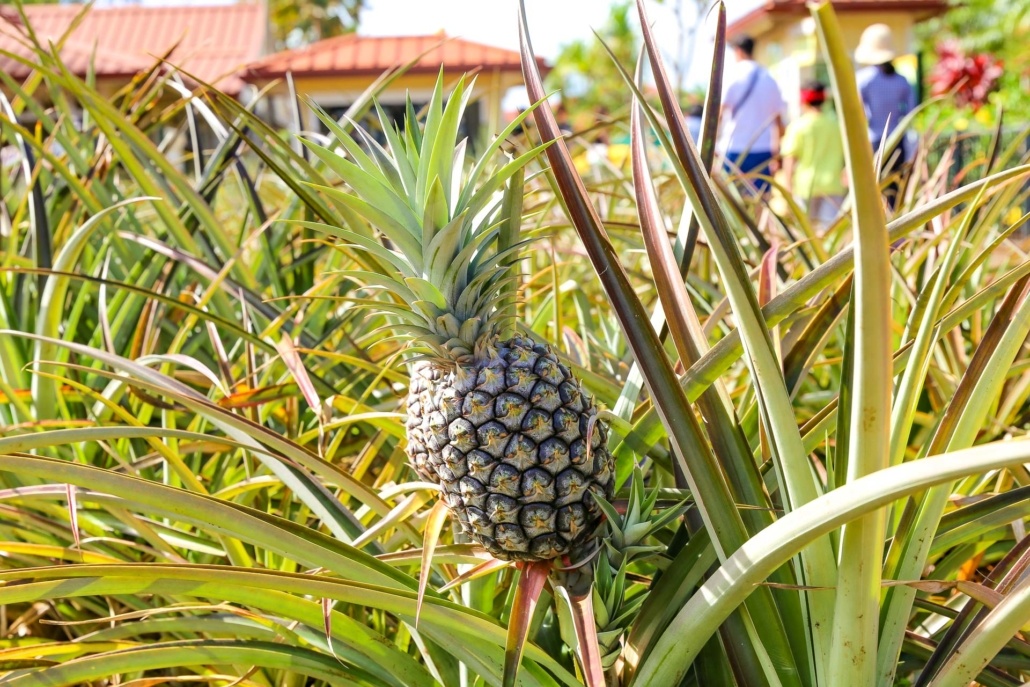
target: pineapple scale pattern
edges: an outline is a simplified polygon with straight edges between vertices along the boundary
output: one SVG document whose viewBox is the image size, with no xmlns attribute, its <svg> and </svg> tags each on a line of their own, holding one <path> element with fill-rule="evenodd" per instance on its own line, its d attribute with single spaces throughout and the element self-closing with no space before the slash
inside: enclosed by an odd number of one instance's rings
<svg viewBox="0 0 1030 687">
<path fill-rule="evenodd" d="M 610 499 L 614 485 L 614 461 L 607 448 L 607 429 L 602 421 L 594 422 L 588 459 L 587 443 L 588 425 L 598 410 L 580 383 L 546 346 L 520 336 L 496 346 L 497 355 L 450 370 L 428 361 L 414 365 L 408 399 L 408 457 L 422 477 L 441 485 L 446 503 L 469 537 L 503 560 L 545 560 L 566 554 L 593 531 L 602 514 L 592 495 Z"/>
</svg>

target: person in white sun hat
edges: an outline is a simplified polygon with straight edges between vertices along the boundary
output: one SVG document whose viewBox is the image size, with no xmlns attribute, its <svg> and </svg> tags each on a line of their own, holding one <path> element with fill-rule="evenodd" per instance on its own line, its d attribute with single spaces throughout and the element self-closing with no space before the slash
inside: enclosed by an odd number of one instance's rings
<svg viewBox="0 0 1030 687">
<path fill-rule="evenodd" d="M 857 73 L 857 81 L 868 120 L 870 137 L 874 150 L 878 149 L 881 142 L 915 106 L 915 91 L 904 77 L 896 72 L 893 62 L 897 56 L 893 35 L 889 26 L 882 24 L 873 24 L 865 29 L 855 52 L 855 62 L 866 66 Z M 903 139 L 898 151 L 891 156 L 892 151 L 885 151 L 888 175 L 897 171 L 906 159 L 905 143 Z M 888 204 L 893 208 L 898 190 L 896 182 L 887 189 Z"/>
</svg>

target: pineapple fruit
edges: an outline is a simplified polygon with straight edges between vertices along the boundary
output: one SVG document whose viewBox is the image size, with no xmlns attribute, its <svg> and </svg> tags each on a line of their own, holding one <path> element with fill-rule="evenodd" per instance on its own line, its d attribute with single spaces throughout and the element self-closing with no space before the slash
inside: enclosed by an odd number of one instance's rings
<svg viewBox="0 0 1030 687">
<path fill-rule="evenodd" d="M 491 170 L 503 140 L 521 120 L 516 120 L 466 172 L 466 141 L 457 142 L 461 118 L 471 92 L 460 80 L 444 105 L 442 80 L 438 80 L 423 129 L 409 101 L 405 126 L 398 130 L 380 109 L 385 147 L 355 127 L 364 142 L 361 147 L 329 117 L 319 114 L 347 153 L 347 158 L 312 143 L 308 147 L 348 184 L 349 190 L 322 188 L 346 213 L 355 213 L 377 231 L 381 241 L 371 240 L 367 232 L 321 227 L 341 240 L 368 253 L 396 274 L 368 271 L 349 274 L 354 279 L 390 292 L 392 297 L 374 303 L 392 319 L 392 334 L 407 341 L 413 353 L 407 410 L 407 455 L 418 474 L 440 486 L 445 502 L 467 536 L 501 560 L 540 561 L 563 556 L 587 540 L 603 516 L 594 496 L 611 497 L 614 481 L 613 459 L 607 448 L 607 430 L 589 393 L 549 347 L 514 332 L 514 263 L 523 244 L 518 241 L 525 165 L 541 150 L 535 149 Z"/>
</svg>

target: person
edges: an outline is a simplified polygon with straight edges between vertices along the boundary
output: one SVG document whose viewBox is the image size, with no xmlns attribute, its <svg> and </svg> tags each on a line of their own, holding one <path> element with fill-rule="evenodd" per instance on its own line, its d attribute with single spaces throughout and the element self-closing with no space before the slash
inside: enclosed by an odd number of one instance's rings
<svg viewBox="0 0 1030 687">
<path fill-rule="evenodd" d="M 802 107 L 801 115 L 787 126 L 781 145 L 785 189 L 807 208 L 808 214 L 815 225 L 821 228 L 828 226 L 837 216 L 842 205 L 844 193 L 843 179 L 845 166 L 844 153 L 840 130 L 836 119 L 822 110 L 826 97 L 826 86 L 817 80 L 803 84 L 800 96 Z"/>
<path fill-rule="evenodd" d="M 565 136 L 572 135 L 573 131 L 570 121 L 569 113 L 563 100 L 558 105 L 555 111 L 555 118 L 559 131 Z"/>
<path fill-rule="evenodd" d="M 699 103 L 695 103 L 688 108 L 685 120 L 688 132 L 696 146 L 700 146 L 700 140 L 703 117 L 703 106 Z"/>
<path fill-rule="evenodd" d="M 896 71 L 894 64 L 897 55 L 890 27 L 884 24 L 872 24 L 864 30 L 855 53 L 855 62 L 864 66 L 856 75 L 862 101 L 865 108 L 869 126 L 869 133 L 874 151 L 878 151 L 881 143 L 915 107 L 915 92 L 910 83 Z M 889 175 L 899 171 L 908 156 L 904 139 L 896 151 L 884 151 L 885 172 Z M 898 184 L 894 180 L 886 190 L 889 207 L 893 208 L 898 190 Z"/>
<path fill-rule="evenodd" d="M 721 121 L 725 123 L 724 156 L 726 170 L 731 173 L 737 170 L 746 173 L 769 175 L 775 172 L 775 159 L 779 152 L 779 140 L 783 132 L 785 104 L 778 86 L 766 69 L 753 60 L 755 42 L 750 36 L 742 36 L 732 42 L 736 63 L 728 76 L 724 90 Z M 769 180 L 756 178 L 752 182 L 761 195 L 769 189 Z"/>
</svg>

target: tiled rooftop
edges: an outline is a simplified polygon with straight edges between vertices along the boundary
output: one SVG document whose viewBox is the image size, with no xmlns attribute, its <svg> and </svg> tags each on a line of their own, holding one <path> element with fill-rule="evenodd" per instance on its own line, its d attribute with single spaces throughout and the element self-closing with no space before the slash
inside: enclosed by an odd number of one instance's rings
<svg viewBox="0 0 1030 687">
<path fill-rule="evenodd" d="M 459 71 L 484 70 L 521 71 L 520 57 L 518 52 L 458 38 L 449 38 L 442 33 L 431 35 L 388 37 L 370 37 L 351 34 L 319 41 L 304 48 L 276 53 L 256 62 L 248 71 L 248 78 L 275 78 L 290 72 L 296 75 L 377 74 L 419 58 L 410 72 L 437 72 L 442 65 L 449 70 Z"/>
<path fill-rule="evenodd" d="M 97 76 L 129 76 L 148 68 L 170 51 L 169 62 L 207 82 L 214 82 L 229 93 L 238 92 L 243 83 L 235 74 L 243 67 L 262 55 L 266 32 L 265 12 L 261 4 L 248 2 L 228 5 L 194 6 L 132 6 L 90 9 L 65 40 L 60 52 L 63 62 L 74 74 L 85 75 L 91 60 Z M 59 43 L 84 8 L 80 5 L 25 5 L 24 9 L 31 25 L 43 45 Z M 0 8 L 0 49 L 32 62 L 32 53 L 27 47 L 22 21 L 11 6 Z M 16 79 L 24 79 L 29 73 L 31 67 L 6 55 L 0 55 L 0 68 Z"/>
</svg>

